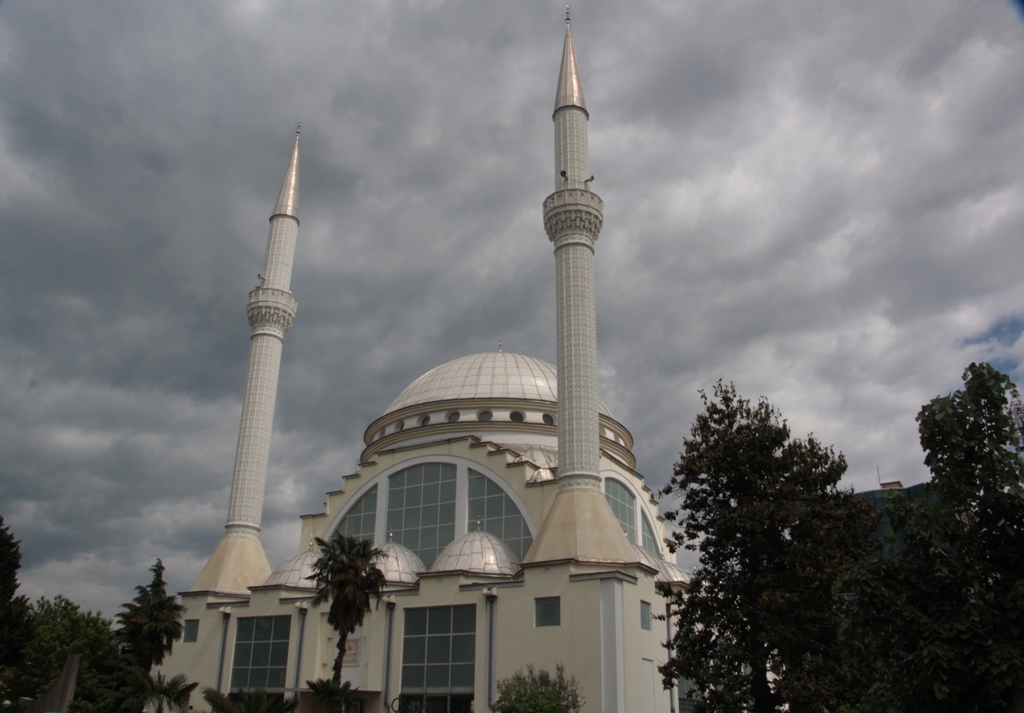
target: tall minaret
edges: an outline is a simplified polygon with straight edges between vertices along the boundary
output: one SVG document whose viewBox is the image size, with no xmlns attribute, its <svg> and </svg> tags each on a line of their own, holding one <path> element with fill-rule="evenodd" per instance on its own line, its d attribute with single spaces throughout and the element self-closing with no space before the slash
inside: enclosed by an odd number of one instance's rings
<svg viewBox="0 0 1024 713">
<path fill-rule="evenodd" d="M 247 587 L 262 584 L 271 572 L 259 536 L 283 341 L 296 313 L 297 301 L 289 290 L 298 228 L 298 190 L 299 130 L 297 130 L 292 154 L 270 223 L 265 266 L 260 276 L 260 284 L 249 294 L 247 315 L 252 330 L 248 371 L 225 535 L 193 586 L 193 590 L 245 592 Z"/>
<path fill-rule="evenodd" d="M 578 72 L 567 13 L 564 46 L 553 117 L 555 132 L 555 192 L 544 201 L 544 224 L 555 253 L 558 384 L 558 492 L 525 561 L 532 562 L 566 559 L 606 562 L 631 562 L 637 559 L 602 491 L 599 470 L 599 420 L 597 387 L 594 247 L 603 223 L 603 200 L 589 189 L 593 180 L 589 167 L 587 127 L 589 117 Z"/>
</svg>

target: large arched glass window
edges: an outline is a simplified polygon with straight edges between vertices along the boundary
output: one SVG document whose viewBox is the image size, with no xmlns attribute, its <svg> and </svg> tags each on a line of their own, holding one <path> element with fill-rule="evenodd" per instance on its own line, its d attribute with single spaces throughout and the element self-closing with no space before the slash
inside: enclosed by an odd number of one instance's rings
<svg viewBox="0 0 1024 713">
<path fill-rule="evenodd" d="M 660 550 L 652 528 L 646 517 L 641 517 L 642 527 L 642 542 L 641 547 L 657 557 L 660 557 Z"/>
<path fill-rule="evenodd" d="M 470 469 L 468 480 L 468 529 L 473 530 L 479 520 L 482 530 L 502 539 L 521 562 L 532 543 L 532 538 L 521 512 L 512 499 L 504 492 L 500 486 L 481 473 Z"/>
<path fill-rule="evenodd" d="M 636 523 L 635 501 L 633 496 L 625 486 L 609 477 L 605 482 L 605 495 L 616 517 L 623 529 L 630 543 L 636 544 Z"/>
<path fill-rule="evenodd" d="M 376 484 L 356 502 L 339 524 L 337 531 L 344 535 L 361 540 L 373 540 L 376 521 L 377 493 L 378 489 Z"/>
<path fill-rule="evenodd" d="M 387 530 L 393 535 L 394 541 L 406 546 L 420 557 L 426 567 L 430 567 L 439 553 L 455 536 L 456 482 L 456 465 L 444 463 L 428 463 L 409 467 L 390 476 L 388 491 Z"/>
</svg>

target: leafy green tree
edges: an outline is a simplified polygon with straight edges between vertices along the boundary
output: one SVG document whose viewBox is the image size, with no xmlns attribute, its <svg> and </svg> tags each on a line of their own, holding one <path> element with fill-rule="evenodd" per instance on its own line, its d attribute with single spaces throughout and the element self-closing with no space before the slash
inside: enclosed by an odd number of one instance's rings
<svg viewBox="0 0 1024 713">
<path fill-rule="evenodd" d="M 136 596 L 132 601 L 122 604 L 122 610 L 117 616 L 119 627 L 116 632 L 118 640 L 123 644 L 126 652 L 133 656 L 138 666 L 148 672 L 154 664 L 161 664 L 166 654 L 170 653 L 174 642 L 181 638 L 184 628 L 182 617 L 185 609 L 172 594 L 168 594 L 163 576 L 165 569 L 160 559 L 149 569 L 153 576 L 149 586 L 136 586 Z"/>
<path fill-rule="evenodd" d="M 70 707 L 72 713 L 105 713 L 108 709 L 108 693 L 105 686 L 117 673 L 121 661 L 110 620 L 103 617 L 100 613 L 82 612 L 79 606 L 59 594 L 52 601 L 42 597 L 32 605 L 33 635 L 24 650 L 24 660 L 13 683 L 15 695 L 35 698 L 47 692 L 60 674 L 69 653 L 81 653 L 82 657 L 76 684 L 75 696 Z"/>
<path fill-rule="evenodd" d="M 887 541 L 882 557 L 868 558 L 838 583 L 836 589 L 851 598 L 843 640 L 851 659 L 865 657 L 878 663 L 865 711 L 942 712 L 1002 711 L 1024 685 L 1024 493 L 1021 456 L 1015 450 L 1020 441 L 1008 409 L 1008 395 L 1017 396 L 1011 380 L 987 364 L 971 364 L 963 373 L 963 389 L 932 400 L 918 413 L 920 440 L 932 478 L 926 496 L 911 500 L 895 494 L 885 502 L 886 513 L 899 537 Z"/>
<path fill-rule="evenodd" d="M 777 410 L 763 397 L 755 404 L 739 396 L 733 385 L 717 382 L 712 398 L 702 391 L 704 410 L 697 416 L 664 495 L 682 497 L 679 507 L 665 516 L 681 525 L 669 545 L 699 552 L 699 562 L 687 592 L 662 590 L 672 600 L 676 626 L 667 663 L 660 667 L 666 686 L 681 678 L 691 680 L 697 693 L 697 711 L 767 713 L 787 709 L 793 712 L 833 710 L 856 699 L 862 687 L 856 674 L 844 668 L 838 641 L 839 617 L 831 589 L 837 576 L 876 548 L 872 536 L 878 522 L 871 506 L 837 486 L 846 469 L 845 458 L 812 438 L 791 441 L 789 428 Z"/>
<path fill-rule="evenodd" d="M 172 713 L 184 713 L 188 710 L 191 694 L 198 685 L 198 682 L 189 682 L 185 674 L 178 674 L 168 679 L 158 672 L 155 676 L 137 667 L 127 673 L 124 687 L 120 690 L 124 700 L 119 709 L 124 713 L 138 713 L 148 706 L 155 706 L 154 713 L 164 713 L 166 709 Z"/>
<path fill-rule="evenodd" d="M 31 636 L 32 628 L 30 603 L 27 597 L 16 595 L 19 584 L 17 576 L 21 561 L 20 542 L 16 540 L 0 515 L 0 697 L 9 698 L 5 683 L 14 673 L 6 670 L 21 663 L 24 648 Z"/>
<path fill-rule="evenodd" d="M 566 676 L 563 664 L 557 664 L 554 677 L 545 668 L 535 672 L 533 665 L 528 665 L 525 670 L 517 670 L 512 676 L 497 682 L 498 698 L 492 708 L 493 713 L 522 713 L 528 711 L 532 713 L 579 713 L 585 701 L 580 691 L 579 683 L 575 676 Z"/>
<path fill-rule="evenodd" d="M 314 606 L 329 601 L 330 605 L 327 620 L 338 633 L 337 653 L 333 667 L 333 683 L 341 685 L 341 672 L 347 639 L 363 621 L 365 613 L 372 602 L 379 604 L 386 577 L 375 564 L 385 556 L 382 549 L 374 548 L 371 540 L 358 540 L 335 531 L 328 541 L 317 537 L 315 541 L 319 550 L 310 578 L 318 589 L 313 601 Z"/>
<path fill-rule="evenodd" d="M 297 699 L 286 699 L 277 696 L 269 697 L 264 689 L 258 688 L 248 694 L 240 690 L 236 694 L 226 695 L 212 688 L 203 688 L 203 699 L 210 705 L 212 713 L 292 713 L 298 704 Z"/>
</svg>

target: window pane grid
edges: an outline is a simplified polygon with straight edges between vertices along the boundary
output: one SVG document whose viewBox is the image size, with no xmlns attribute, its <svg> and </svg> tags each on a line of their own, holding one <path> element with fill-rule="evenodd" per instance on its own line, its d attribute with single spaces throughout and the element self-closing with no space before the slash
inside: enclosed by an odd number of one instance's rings
<svg viewBox="0 0 1024 713">
<path fill-rule="evenodd" d="M 625 486 L 612 479 L 605 479 L 605 491 L 606 497 L 616 517 L 623 529 L 630 543 L 636 544 L 635 509 L 634 498 Z"/>
<path fill-rule="evenodd" d="M 263 688 L 285 688 L 291 615 L 271 617 L 246 617 L 238 618 L 231 681 L 231 687 L 244 689 Z"/>
<path fill-rule="evenodd" d="M 479 520 L 482 530 L 494 535 L 503 541 L 521 561 L 531 546 L 533 541 L 524 519 L 515 503 L 500 486 L 481 473 L 469 470 L 468 527 L 473 530 Z"/>
<path fill-rule="evenodd" d="M 461 605 L 457 606 L 406 610 L 402 663 L 402 696 L 432 695 L 473 694 L 476 605 Z"/>
<path fill-rule="evenodd" d="M 455 530 L 456 468 L 453 464 L 429 463 L 410 467 L 391 476 L 389 480 L 387 526 L 395 541 L 407 547 L 419 556 L 428 569 L 443 548 L 453 540 Z"/>
<path fill-rule="evenodd" d="M 642 547 L 650 553 L 660 558 L 660 549 L 658 545 L 652 529 L 646 518 L 641 516 L 642 528 Z"/>
<path fill-rule="evenodd" d="M 360 540 L 373 540 L 374 536 L 377 499 L 377 486 L 374 486 L 356 502 L 342 520 L 338 527 L 338 533 Z"/>
</svg>

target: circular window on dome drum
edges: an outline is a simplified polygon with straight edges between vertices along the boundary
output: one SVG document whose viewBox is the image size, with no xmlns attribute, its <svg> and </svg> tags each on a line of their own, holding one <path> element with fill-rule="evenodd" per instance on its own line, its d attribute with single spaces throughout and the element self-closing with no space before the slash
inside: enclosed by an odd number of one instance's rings
<svg viewBox="0 0 1024 713">
<path fill-rule="evenodd" d="M 382 427 L 379 431 L 377 435 L 378 440 L 379 439 L 384 437 L 386 432 L 385 428 Z"/>
<path fill-rule="evenodd" d="M 425 426 L 429 424 L 431 419 L 429 415 L 425 415 L 420 418 L 419 423 L 420 427 Z"/>
<path fill-rule="evenodd" d="M 524 421 L 524 414 L 519 411 L 512 411 L 510 414 L 510 420 L 513 422 L 520 423 Z"/>
<path fill-rule="evenodd" d="M 447 421 L 450 423 L 454 423 L 459 421 L 460 417 L 460 411 L 453 411 L 447 414 Z"/>
<path fill-rule="evenodd" d="M 554 418 L 550 413 L 545 413 L 542 417 L 543 422 L 548 425 L 554 425 Z"/>
<path fill-rule="evenodd" d="M 404 421 L 400 421 L 396 423 L 394 428 L 395 432 L 403 431 L 404 427 Z"/>
<path fill-rule="evenodd" d="M 478 413 L 477 417 L 479 421 L 483 422 L 487 422 L 492 420 L 493 416 L 492 412 L 488 410 L 483 410 Z"/>
</svg>

